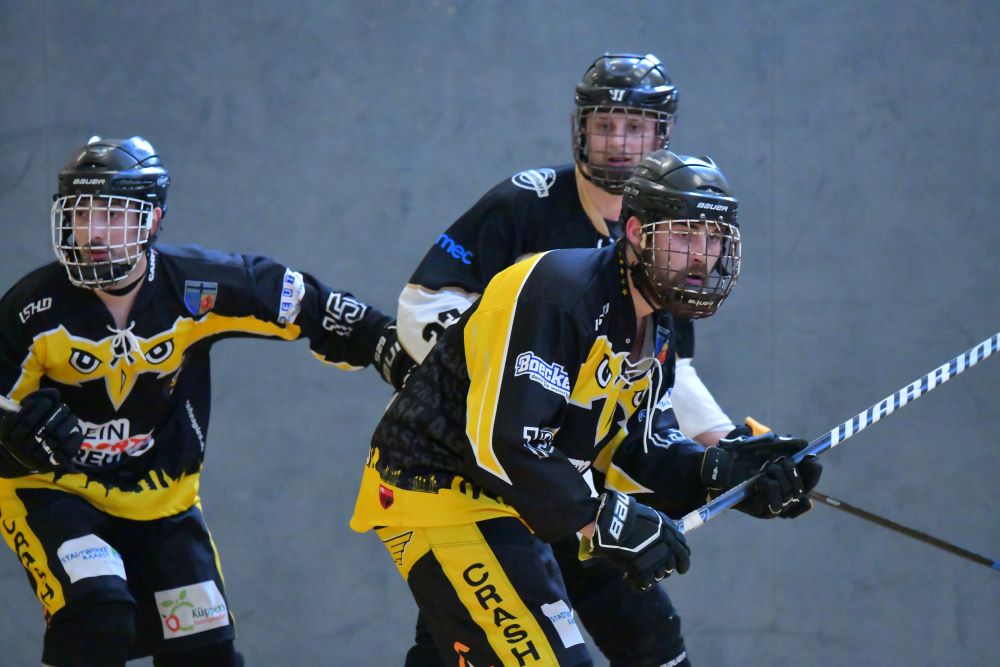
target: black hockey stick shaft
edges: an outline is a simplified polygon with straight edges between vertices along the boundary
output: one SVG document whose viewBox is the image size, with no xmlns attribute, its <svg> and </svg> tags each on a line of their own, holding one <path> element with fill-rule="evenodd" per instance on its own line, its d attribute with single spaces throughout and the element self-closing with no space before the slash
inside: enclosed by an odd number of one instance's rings
<svg viewBox="0 0 1000 667">
<path fill-rule="evenodd" d="M 982 565 L 1000 571 L 1000 562 L 965 549 L 923 532 L 900 524 L 852 505 L 843 501 L 819 492 L 814 491 L 809 494 L 811 498 L 824 504 L 880 526 L 884 527 L 945 551 Z"/>
<path fill-rule="evenodd" d="M 827 450 L 838 445 L 909 403 L 975 365 L 995 353 L 1000 345 L 1000 333 L 997 333 L 937 368 L 816 439 L 792 457 L 796 464 L 808 456 L 821 454 Z M 679 531 L 686 534 L 696 529 L 718 514 L 746 499 L 760 475 L 753 477 L 730 489 L 705 505 L 689 513 L 675 523 Z"/>
</svg>

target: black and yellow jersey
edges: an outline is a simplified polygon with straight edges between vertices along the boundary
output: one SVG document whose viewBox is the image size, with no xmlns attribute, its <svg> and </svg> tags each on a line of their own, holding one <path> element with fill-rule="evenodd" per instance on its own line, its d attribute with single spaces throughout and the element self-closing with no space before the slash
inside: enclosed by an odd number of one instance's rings
<svg viewBox="0 0 1000 667">
<path fill-rule="evenodd" d="M 158 245 L 150 251 L 147 271 L 124 329 L 117 327 L 109 311 L 93 291 L 71 285 L 61 264 L 52 263 L 27 275 L 0 299 L 0 392 L 17 401 L 41 387 L 55 387 L 81 423 L 85 439 L 76 463 L 81 472 L 29 474 L 18 464 L 0 453 L 0 502 L 19 488 L 53 488 L 84 496 L 98 508 L 124 518 L 148 520 L 183 512 L 196 502 L 210 414 L 210 347 L 220 339 L 243 336 L 292 340 L 306 337 L 314 356 L 346 370 L 370 364 L 378 334 L 390 318 L 345 292 L 332 290 L 311 276 L 263 257 L 220 253 L 195 247 L 174 248 Z"/>
<path fill-rule="evenodd" d="M 379 526 L 436 526 L 463 523 L 496 516 L 520 516 L 539 537 L 549 541 L 569 536 L 593 519 L 597 502 L 581 474 L 592 467 L 606 486 L 627 492 L 653 495 L 642 500 L 676 514 L 698 505 L 705 497 L 698 474 L 703 448 L 680 435 L 669 404 L 674 358 L 671 346 L 672 323 L 667 313 L 646 319 L 642 359 L 629 361 L 638 327 L 626 276 L 621 242 L 604 248 L 556 250 L 533 256 L 499 273 L 474 305 L 448 329 L 391 404 L 376 430 L 351 526 L 360 532 Z"/>
</svg>

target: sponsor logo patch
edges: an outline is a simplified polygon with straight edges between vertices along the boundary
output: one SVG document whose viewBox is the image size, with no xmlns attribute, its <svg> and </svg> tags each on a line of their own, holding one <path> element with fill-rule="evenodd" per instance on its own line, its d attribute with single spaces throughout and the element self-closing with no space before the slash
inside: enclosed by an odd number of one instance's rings
<svg viewBox="0 0 1000 667">
<path fill-rule="evenodd" d="M 568 398 L 570 393 L 569 379 L 564 367 L 556 363 L 550 364 L 537 356 L 531 351 L 527 351 L 518 355 L 515 361 L 515 376 L 528 375 L 529 379 L 538 383 L 547 389 L 564 397 Z"/>
<path fill-rule="evenodd" d="M 541 605 L 541 611 L 553 624 L 565 648 L 569 648 L 575 645 L 585 643 L 574 617 L 574 613 L 562 599 L 555 602 Z"/>
<path fill-rule="evenodd" d="M 59 559 L 72 584 L 84 578 L 109 575 L 118 576 L 125 581 L 126 577 L 123 561 L 119 553 L 101 538 L 93 534 L 65 541 L 56 551 Z"/>
<path fill-rule="evenodd" d="M 80 426 L 84 439 L 80 451 L 74 459 L 76 463 L 86 466 L 100 466 L 119 461 L 123 455 L 134 457 L 141 456 L 153 446 L 154 442 L 151 432 L 132 435 L 130 419 L 123 418 L 97 424 L 80 420 Z"/>
<path fill-rule="evenodd" d="M 30 304 L 21 310 L 19 317 L 22 324 L 26 323 L 29 318 L 35 314 L 43 312 L 50 309 L 52 304 L 52 297 L 46 297 Z"/>
<path fill-rule="evenodd" d="M 157 609 L 160 615 L 164 638 L 169 639 L 190 635 L 229 625 L 228 609 L 225 600 L 214 581 L 209 580 L 195 584 L 154 593 Z"/>
<path fill-rule="evenodd" d="M 556 179 L 556 174 L 554 170 L 550 168 L 543 168 L 539 169 L 531 169 L 522 171 L 516 174 L 511 178 L 511 182 L 518 187 L 524 189 L 534 191 L 539 198 L 544 198 L 548 196 L 551 188 L 554 184 Z"/>
<path fill-rule="evenodd" d="M 286 269 L 283 280 L 277 322 L 282 325 L 294 323 L 301 309 L 301 302 L 305 294 L 304 280 L 301 273 Z"/>
<path fill-rule="evenodd" d="M 471 265 L 474 254 L 472 251 L 466 249 L 461 245 L 457 243 L 447 233 L 442 233 L 436 240 L 435 245 L 439 247 L 452 258 L 460 260 L 464 265 Z"/>
</svg>

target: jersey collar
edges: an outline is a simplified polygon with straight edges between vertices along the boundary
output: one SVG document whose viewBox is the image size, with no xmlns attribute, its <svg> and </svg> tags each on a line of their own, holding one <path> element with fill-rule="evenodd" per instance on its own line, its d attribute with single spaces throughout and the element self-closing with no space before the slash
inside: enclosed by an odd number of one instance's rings
<svg viewBox="0 0 1000 667">
<path fill-rule="evenodd" d="M 606 222 L 597 205 L 590 197 L 584 184 L 586 180 L 578 166 L 574 170 L 577 190 L 581 205 L 596 231 L 601 235 L 605 237 L 611 236 Z"/>
</svg>

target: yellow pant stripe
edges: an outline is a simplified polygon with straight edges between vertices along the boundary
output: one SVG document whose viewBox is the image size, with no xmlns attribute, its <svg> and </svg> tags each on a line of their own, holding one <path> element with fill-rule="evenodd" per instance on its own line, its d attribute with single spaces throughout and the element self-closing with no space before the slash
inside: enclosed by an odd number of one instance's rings
<svg viewBox="0 0 1000 667">
<path fill-rule="evenodd" d="M 557 665 L 558 661 L 542 629 L 513 586 L 478 527 L 474 524 L 420 530 L 425 533 L 433 554 L 473 621 L 482 629 L 495 653 L 507 664 L 517 665 L 518 661 L 511 649 L 523 648 L 530 642 L 539 657 L 538 665 Z M 513 643 L 509 629 L 515 623 L 528 634 L 526 639 Z"/>
<path fill-rule="evenodd" d="M 26 509 L 14 493 L 0 499 L 0 531 L 9 547 L 14 551 L 22 565 L 30 574 L 35 584 L 36 595 L 44 607 L 47 618 L 65 606 L 65 599 L 62 587 L 50 568 L 41 542 L 25 521 Z"/>
</svg>

